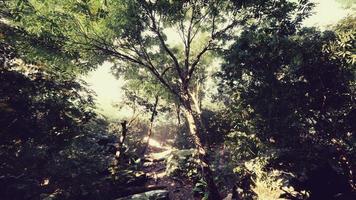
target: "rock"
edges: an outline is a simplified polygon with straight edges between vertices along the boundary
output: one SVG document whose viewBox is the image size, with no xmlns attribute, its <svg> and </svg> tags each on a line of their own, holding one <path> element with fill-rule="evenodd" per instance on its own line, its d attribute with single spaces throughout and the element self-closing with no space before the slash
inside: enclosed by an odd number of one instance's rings
<svg viewBox="0 0 356 200">
<path fill-rule="evenodd" d="M 234 196 L 230 193 L 222 200 L 232 200 L 232 196 Z"/>
<path fill-rule="evenodd" d="M 169 192 L 166 190 L 152 190 L 147 192 L 136 194 L 127 197 L 123 197 L 115 200 L 169 200 Z"/>
</svg>

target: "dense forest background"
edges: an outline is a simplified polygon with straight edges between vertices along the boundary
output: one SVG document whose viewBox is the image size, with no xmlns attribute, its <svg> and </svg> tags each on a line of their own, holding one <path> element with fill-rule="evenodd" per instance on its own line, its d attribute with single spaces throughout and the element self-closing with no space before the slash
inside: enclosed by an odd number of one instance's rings
<svg viewBox="0 0 356 200">
<path fill-rule="evenodd" d="M 307 0 L 240 0 L 0 0 L 0 199 L 9 200 L 36 199 L 94 199 L 202 199 L 217 200 L 221 199 L 266 200 L 288 199 L 297 200 L 356 200 L 356 137 L 356 94 L 355 41 L 356 33 L 355 0 L 339 0 L 340 6 L 352 13 L 339 22 L 324 29 L 303 26 L 303 22 L 313 14 L 314 3 Z M 95 93 L 82 78 L 101 66 L 110 62 L 112 75 L 123 80 L 122 97 L 115 102 L 115 109 L 127 113 L 118 119 L 105 116 L 98 112 Z"/>
</svg>

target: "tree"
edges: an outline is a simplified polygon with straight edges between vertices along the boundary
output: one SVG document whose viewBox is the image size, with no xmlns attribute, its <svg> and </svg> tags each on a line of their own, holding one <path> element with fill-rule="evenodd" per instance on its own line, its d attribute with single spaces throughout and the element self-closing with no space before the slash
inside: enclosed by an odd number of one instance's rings
<svg viewBox="0 0 356 200">
<path fill-rule="evenodd" d="M 195 0 L 189 1 L 167 0 L 147 1 L 143 0 L 121 1 L 90 1 L 86 0 L 58 2 L 53 0 L 41 1 L 18 1 L 17 7 L 14 3 L 7 3 L 12 8 L 14 15 L 19 16 L 15 20 L 18 24 L 27 30 L 42 34 L 48 32 L 52 35 L 62 39 L 64 48 L 68 52 L 75 52 L 79 49 L 80 61 L 97 63 L 105 59 L 115 61 L 121 68 L 134 67 L 150 73 L 182 106 L 195 144 L 200 156 L 203 176 L 206 180 L 210 199 L 221 199 L 213 180 L 206 149 L 199 138 L 199 133 L 206 132 L 201 117 L 200 97 L 196 92 L 200 83 L 196 81 L 210 64 L 201 62 L 208 53 L 227 47 L 233 36 L 238 34 L 238 29 L 242 28 L 251 21 L 278 15 L 282 21 L 284 16 L 288 18 L 295 17 L 293 22 L 297 23 L 306 16 L 311 5 L 308 1 L 304 0 L 294 3 L 285 0 L 276 2 L 271 0 L 265 1 L 223 1 Z M 168 43 L 167 31 L 176 31 L 181 39 L 178 46 L 173 46 Z M 37 22 L 43 22 L 39 26 Z"/>
<path fill-rule="evenodd" d="M 356 36 L 356 17 L 355 15 L 351 15 L 347 17 L 346 17 L 337 23 L 332 29 L 335 33 L 337 38 L 328 44 L 324 46 L 324 51 L 331 54 L 331 58 L 337 60 L 343 60 L 345 68 L 346 67 L 352 67 L 352 65 L 356 63 L 356 56 L 354 51 L 355 47 L 355 43 L 353 42 Z"/>
<path fill-rule="evenodd" d="M 6 32 L 1 32 L 3 37 L 0 42 L 0 113 L 1 117 L 0 122 L 0 157 L 3 163 L 0 167 L 1 176 L 0 181 L 4 187 L 0 189 L 0 194 L 3 198 L 12 199 L 16 199 L 37 198 L 39 194 L 47 191 L 50 192 L 53 185 L 57 184 L 63 186 L 61 180 L 65 177 L 57 177 L 59 152 L 65 150 L 70 144 L 72 139 L 85 129 L 86 124 L 96 115 L 92 112 L 93 104 L 91 93 L 79 81 L 74 78 L 64 78 L 60 74 L 52 72 L 36 65 L 25 63 L 21 58 L 25 56 L 17 51 L 15 47 L 10 44 L 6 41 L 8 33 L 12 36 L 17 33 L 12 32 L 12 27 L 1 24 L 2 27 L 7 27 Z"/>
<path fill-rule="evenodd" d="M 323 176 L 328 184 L 316 183 L 309 183 L 304 185 L 304 189 L 311 190 L 311 198 L 320 199 L 329 198 L 339 193 L 350 199 L 355 186 L 353 170 L 355 157 L 354 149 L 355 137 L 351 134 L 354 127 L 351 120 L 355 115 L 354 107 L 355 103 L 355 72 L 352 53 L 355 47 L 351 41 L 354 36 L 354 28 L 346 28 L 346 34 L 330 31 L 321 32 L 312 28 L 286 28 L 287 22 L 273 27 L 268 20 L 266 24 L 251 27 L 243 32 L 230 51 L 226 52 L 226 60 L 221 75 L 224 87 L 222 91 L 229 95 L 230 110 L 236 125 L 236 131 L 255 136 L 269 149 L 278 149 L 280 153 L 278 159 L 270 165 L 293 173 L 298 176 L 307 174 L 311 180 L 314 172 L 319 179 Z M 342 172 L 329 179 L 325 177 L 333 168 L 337 169 Z M 353 27 L 354 22 L 350 19 L 349 23 L 342 22 L 338 27 Z M 348 184 L 343 181 L 346 177 Z M 317 169 L 318 173 L 311 169 Z"/>
<path fill-rule="evenodd" d="M 159 83 L 156 79 L 149 74 L 142 71 L 137 70 L 137 68 L 131 68 L 131 69 L 123 71 L 118 70 L 114 72 L 117 77 L 124 77 L 125 81 L 125 85 L 123 86 L 123 90 L 125 93 L 126 99 L 118 104 L 119 107 L 127 105 L 131 108 L 133 113 L 132 120 L 134 120 L 139 117 L 143 117 L 145 113 L 149 113 L 149 122 L 147 134 L 144 140 L 143 154 L 144 154 L 148 146 L 151 137 L 153 132 L 153 128 L 154 122 L 159 112 L 165 112 L 170 111 L 169 104 L 174 103 L 174 99 Z M 140 107 L 141 112 L 137 111 Z"/>
<path fill-rule="evenodd" d="M 49 59 L 50 66 L 41 59 L 49 56 L 44 52 L 58 50 L 55 44 L 50 44 L 42 37 L 38 37 L 7 23 L 0 22 L 0 152 L 0 158 L 2 162 L 0 168 L 0 184 L 4 187 L 0 187 L 0 197 L 7 199 L 41 199 L 46 198 L 73 199 L 94 199 L 103 198 L 108 199 L 134 192 L 127 189 L 127 183 L 135 181 L 138 185 L 143 182 L 141 175 L 138 179 L 135 166 L 128 166 L 124 163 L 119 165 L 114 165 L 117 137 L 109 130 L 107 121 L 94 114 L 93 94 L 79 78 L 72 65 L 64 69 L 55 65 L 56 61 Z M 65 60 L 72 60 L 68 56 Z M 126 157 L 133 158 L 131 154 Z M 57 71 L 53 69 L 62 69 Z"/>
</svg>

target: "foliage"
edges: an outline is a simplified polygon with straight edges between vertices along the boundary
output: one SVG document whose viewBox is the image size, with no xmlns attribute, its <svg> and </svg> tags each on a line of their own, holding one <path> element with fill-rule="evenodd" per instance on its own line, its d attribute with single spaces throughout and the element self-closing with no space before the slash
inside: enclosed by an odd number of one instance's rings
<svg viewBox="0 0 356 200">
<path fill-rule="evenodd" d="M 236 125 L 236 131 L 261 142 L 264 148 L 271 149 L 279 149 L 282 153 L 270 164 L 275 168 L 294 173 L 299 178 L 305 175 L 310 170 L 328 163 L 340 171 L 339 176 L 347 177 L 351 182 L 353 178 L 348 171 L 353 168 L 355 139 L 352 133 L 353 127 L 351 120 L 354 115 L 355 98 L 354 81 L 355 70 L 349 54 L 335 53 L 341 51 L 353 51 L 351 36 L 345 42 L 351 45 L 344 46 L 340 45 L 340 36 L 331 31 L 320 32 L 314 29 L 297 29 L 291 28 L 285 29 L 283 23 L 273 29 L 270 24 L 250 27 L 244 30 L 231 50 L 226 55 L 226 61 L 221 75 L 224 87 L 224 92 L 233 98 L 225 99 L 230 104 L 229 109 L 233 120 Z M 328 51 L 324 50 L 326 45 L 339 45 L 336 49 Z M 312 198 L 318 198 L 317 195 L 324 195 L 312 190 Z M 261 149 L 252 144 L 252 152 L 257 152 Z M 239 157 L 243 159 L 259 155 L 255 153 L 248 153 L 246 158 Z M 346 31 L 352 33 L 353 29 Z M 237 147 L 242 148 L 237 142 Z M 303 188 L 309 190 L 312 188 Z"/>
<path fill-rule="evenodd" d="M 42 69 L 36 66 L 26 64 L 19 60 L 14 49 L 6 43 L 1 42 L 1 50 L 6 54 L 2 54 L 1 79 L 0 98 L 1 106 L 1 158 L 4 163 L 1 167 L 2 181 L 8 186 L 2 190 L 2 195 L 11 198 L 30 198 L 38 192 L 43 181 L 47 179 L 50 183 L 60 181 L 55 176 L 52 169 L 57 161 L 54 157 L 69 144 L 69 140 L 77 136 L 79 132 L 83 131 L 85 124 L 95 115 L 90 110 L 93 105 L 92 99 L 90 95 L 80 83 L 74 79 L 58 79 L 59 75 Z M 21 197 L 14 197 L 10 195 L 24 195 Z"/>
<path fill-rule="evenodd" d="M 65 48 L 66 38 L 57 32 L 59 27 L 53 27 L 51 20 L 45 20 L 39 13 L 34 11 L 34 7 L 30 6 L 28 1 L 18 0 L 20 1 L 1 1 L 0 14 L 1 19 L 0 28 L 0 39 L 15 47 L 19 56 L 20 54 L 22 60 L 29 64 L 34 64 L 42 66 L 46 66 L 47 70 L 50 70 L 60 72 L 63 77 L 69 76 L 80 73 L 84 73 L 91 69 L 95 66 L 95 62 L 86 62 L 80 58 L 78 51 L 74 49 L 70 50 Z M 30 28 L 26 29 L 23 24 L 17 23 L 22 20 L 23 20 L 26 15 L 31 15 L 30 19 L 25 21 Z M 50 27 L 50 30 L 44 30 L 49 27 Z"/>
<path fill-rule="evenodd" d="M 184 149 L 182 150 L 172 150 L 172 152 L 168 156 L 166 160 L 166 173 L 171 176 L 177 176 L 175 177 L 185 176 L 191 178 L 189 179 L 194 179 L 198 176 L 197 165 L 199 165 L 199 163 L 197 163 L 197 154 L 196 150 L 192 149 Z"/>
<path fill-rule="evenodd" d="M 222 144 L 225 138 L 229 132 L 232 128 L 231 122 L 227 117 L 224 112 L 220 111 L 214 111 L 206 109 L 202 109 L 202 119 L 206 132 L 200 134 L 199 136 L 204 144 L 208 147 L 213 148 Z M 193 138 L 189 135 L 189 131 L 187 121 L 184 121 L 182 125 L 180 126 L 177 134 L 175 140 L 175 146 L 181 149 L 192 148 L 194 143 L 193 142 Z"/>
<path fill-rule="evenodd" d="M 180 126 L 177 132 L 176 136 L 174 140 L 174 144 L 173 144 L 176 148 L 181 149 L 194 148 L 194 144 L 193 139 L 189 133 L 189 130 L 186 124 L 182 124 L 184 125 Z"/>
<path fill-rule="evenodd" d="M 7 17 L 15 24 L 32 34 L 58 39 L 61 43 L 61 51 L 76 55 L 80 58 L 79 62 L 97 64 L 106 60 L 113 60 L 122 71 L 132 70 L 135 78 L 143 71 L 143 75 L 149 74 L 171 98 L 184 108 L 190 132 L 196 147 L 199 151 L 202 162 L 207 162 L 203 171 L 210 193 L 209 199 L 220 198 L 214 182 L 201 136 L 205 132 L 201 114 L 202 87 L 206 71 L 209 66 L 209 56 L 216 52 L 229 46 L 239 31 L 250 24 L 265 18 L 278 18 L 270 22 L 272 26 L 281 22 L 283 26 L 281 32 L 290 31 L 307 16 L 313 4 L 306 0 L 294 2 L 285 0 L 276 2 L 272 0 L 264 1 L 212 1 L 208 0 L 180 1 L 146 1 L 142 0 L 122 1 L 81 1 L 74 0 L 64 1 L 48 0 L 44 2 L 40 0 L 20 1 L 4 3 L 9 9 Z M 178 45 L 169 45 L 166 32 L 175 28 L 181 40 Z"/>
<path fill-rule="evenodd" d="M 290 185 L 289 180 L 291 175 L 285 172 L 280 170 L 272 169 L 269 170 L 265 168 L 268 167 L 269 159 L 273 158 L 273 156 L 261 156 L 256 158 L 249 161 L 244 164 L 244 168 L 250 173 L 251 177 L 251 191 L 256 195 L 257 199 L 266 200 L 271 199 L 269 200 L 280 199 L 284 199 L 285 195 L 290 195 L 289 198 L 293 197 L 297 197 L 299 199 L 305 199 L 309 195 L 304 191 L 298 192 Z"/>
<path fill-rule="evenodd" d="M 56 198 L 61 199 L 110 199 L 124 194 L 128 186 L 142 185 L 147 178 L 140 170 L 144 162 L 139 158 L 144 137 L 158 113 L 169 122 L 159 128 L 175 135 L 175 146 L 196 149 L 174 150 L 167 159 L 167 175 L 192 178 L 196 183 L 195 191 L 207 199 L 220 199 L 217 185 L 222 192 L 234 182 L 242 191 L 241 197 L 245 199 L 277 199 L 281 198 L 300 199 L 351 199 L 356 189 L 354 172 L 356 160 L 354 129 L 356 85 L 355 80 L 355 17 L 351 15 L 329 30 L 322 32 L 314 28 L 301 28 L 301 22 L 310 15 L 313 4 L 307 0 L 289 1 L 259 0 L 249 1 L 211 0 L 193 0 L 189 1 L 167 0 L 148 1 L 144 0 L 12 0 L 5 0 L 0 2 L 0 155 L 3 162 L 0 166 L 1 197 L 12 199 Z M 130 120 L 128 135 L 124 145 L 117 146 L 122 131 L 116 121 L 111 124 L 94 113 L 93 94 L 78 77 L 108 60 L 114 64 L 113 72 L 126 80 L 124 104 L 143 113 L 152 112 L 150 126 L 146 120 Z M 215 111 L 202 108 L 207 88 L 207 73 L 218 56 L 224 57 L 223 65 L 219 74 L 220 92 L 216 100 L 226 103 L 224 109 Z M 178 119 L 178 126 L 172 125 L 173 112 Z M 118 149 L 124 149 L 124 155 L 114 157 Z M 181 110 L 187 119 L 180 125 Z M 352 1 L 341 1 L 348 7 L 352 7 Z M 219 174 L 214 177 L 212 168 Z"/>
<path fill-rule="evenodd" d="M 64 73 L 57 71 L 41 62 L 31 62 L 26 59 L 29 55 L 23 52 L 22 46 L 15 43 L 19 40 L 9 40 L 13 35 L 14 28 L 5 24 L 1 24 L 5 28 L 0 43 L 0 118 L 0 157 L 2 161 L 0 168 L 1 175 L 0 180 L 2 187 L 0 191 L 1 198 L 12 199 L 36 199 L 40 198 L 61 199 L 78 199 L 83 198 L 90 199 L 111 198 L 120 194 L 126 184 L 137 184 L 137 169 L 120 166 L 119 170 L 110 175 L 109 169 L 115 162 L 117 135 L 109 135 L 108 123 L 94 113 L 93 93 L 87 89 L 85 83 L 77 78 L 76 74 Z M 114 177 L 120 177 L 117 181 Z"/>
<path fill-rule="evenodd" d="M 199 172 L 201 163 L 199 164 L 197 151 L 193 148 L 189 149 L 177 150 L 173 150 L 168 156 L 166 160 L 166 174 L 170 176 L 177 177 L 175 178 L 182 177 L 187 178 L 195 184 L 192 190 L 195 196 L 200 196 L 204 199 L 208 199 L 209 193 L 207 190 L 207 184 L 205 180 L 201 176 Z"/>
<path fill-rule="evenodd" d="M 279 178 L 278 177 L 278 172 L 274 171 L 268 172 L 269 173 L 264 172 L 263 165 L 263 164 L 267 164 L 265 160 L 260 159 L 258 160 L 253 160 L 249 162 L 245 163 L 245 165 L 246 169 L 253 172 L 254 177 L 252 181 L 253 183 L 252 191 L 256 194 L 258 200 L 259 199 L 264 199 L 269 200 L 276 199 L 280 199 L 280 197 L 284 192 L 282 189 L 283 183 L 283 179 Z"/>
<path fill-rule="evenodd" d="M 209 193 L 206 192 L 207 185 L 206 181 L 202 180 L 204 179 L 199 179 L 195 185 L 193 189 L 193 191 L 195 195 L 195 196 L 199 197 L 200 196 L 202 200 L 207 200 L 208 198 Z"/>
<path fill-rule="evenodd" d="M 355 41 L 356 33 L 356 16 L 348 16 L 339 22 L 334 28 L 336 36 L 336 39 L 330 42 L 324 46 L 324 51 L 331 54 L 331 58 L 336 60 L 340 59 L 346 62 L 347 63 L 345 67 L 349 66 L 350 67 L 354 66 L 356 62 Z"/>
</svg>

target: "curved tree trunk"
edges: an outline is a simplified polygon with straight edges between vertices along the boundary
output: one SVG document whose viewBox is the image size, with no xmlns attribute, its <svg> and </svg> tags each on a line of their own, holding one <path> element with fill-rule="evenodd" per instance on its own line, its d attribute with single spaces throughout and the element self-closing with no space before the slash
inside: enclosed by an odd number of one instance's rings
<svg viewBox="0 0 356 200">
<path fill-rule="evenodd" d="M 220 200 L 221 198 L 220 194 L 216 185 L 214 181 L 213 171 L 211 169 L 209 160 L 207 152 L 202 142 L 200 137 L 205 130 L 204 124 L 203 123 L 201 117 L 200 107 L 198 103 L 195 99 L 186 98 L 184 104 L 184 112 L 186 117 L 190 132 L 193 138 L 196 148 L 197 148 L 202 171 L 202 175 L 205 180 L 207 184 L 207 189 L 209 193 L 208 200 Z"/>
</svg>

